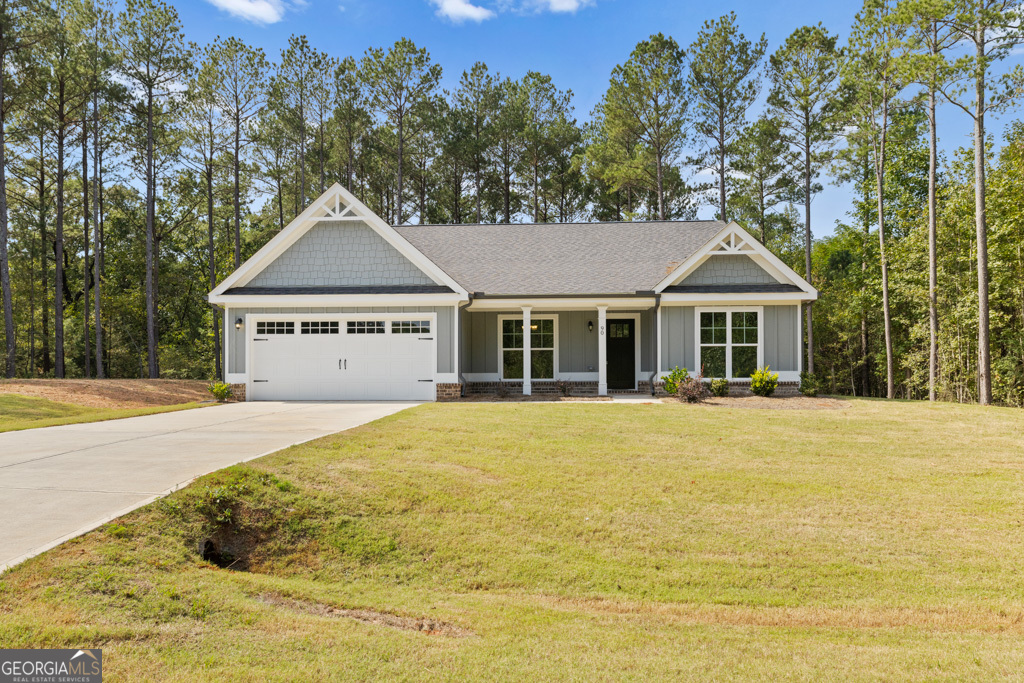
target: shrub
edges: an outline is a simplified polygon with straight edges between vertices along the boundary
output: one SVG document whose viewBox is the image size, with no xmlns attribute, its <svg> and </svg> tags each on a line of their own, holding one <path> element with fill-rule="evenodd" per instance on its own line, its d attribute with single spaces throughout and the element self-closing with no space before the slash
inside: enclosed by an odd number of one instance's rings
<svg viewBox="0 0 1024 683">
<path fill-rule="evenodd" d="M 751 377 L 751 383 L 750 388 L 753 393 L 758 396 L 767 397 L 772 395 L 776 389 L 778 384 L 778 374 L 770 372 L 770 367 L 766 366 L 763 368 L 758 368 Z"/>
<path fill-rule="evenodd" d="M 699 403 L 706 399 L 710 396 L 710 391 L 708 387 L 708 383 L 704 382 L 702 376 L 696 377 L 687 377 L 678 384 L 677 395 L 680 399 L 683 399 L 690 403 Z"/>
<path fill-rule="evenodd" d="M 802 395 L 810 397 L 814 397 L 817 396 L 820 389 L 819 381 L 815 375 L 805 371 L 800 372 L 800 381 L 799 390 Z"/>
<path fill-rule="evenodd" d="M 688 378 L 688 370 L 685 368 L 679 368 L 677 365 L 667 376 L 663 376 L 664 388 L 666 392 L 673 395 L 677 394 L 680 383 Z"/>
<path fill-rule="evenodd" d="M 680 368 L 676 366 L 669 375 L 662 377 L 666 392 L 688 402 L 693 403 L 702 401 L 710 395 L 708 388 L 702 377 L 690 377 L 686 368 Z"/>
<path fill-rule="evenodd" d="M 710 380 L 710 390 L 712 395 L 718 397 L 724 397 L 729 395 L 729 383 L 727 379 L 723 378 Z"/>
<path fill-rule="evenodd" d="M 572 391 L 572 387 L 570 382 L 565 380 L 558 380 L 556 383 L 557 388 L 561 394 L 565 397 L 569 397 Z"/>
<path fill-rule="evenodd" d="M 208 390 L 218 402 L 224 402 L 232 396 L 231 386 L 223 382 L 215 382 L 208 385 Z"/>
</svg>

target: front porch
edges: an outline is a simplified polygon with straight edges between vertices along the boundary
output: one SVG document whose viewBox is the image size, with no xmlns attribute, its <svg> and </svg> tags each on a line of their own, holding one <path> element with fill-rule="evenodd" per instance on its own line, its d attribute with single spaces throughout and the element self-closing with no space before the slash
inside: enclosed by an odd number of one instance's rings
<svg viewBox="0 0 1024 683">
<path fill-rule="evenodd" d="M 469 393 L 561 394 L 583 396 L 625 392 L 650 393 L 651 382 L 656 380 L 656 346 L 654 301 L 630 300 L 589 305 L 583 302 L 511 301 L 492 300 L 476 301 L 459 313 L 461 379 Z"/>
</svg>

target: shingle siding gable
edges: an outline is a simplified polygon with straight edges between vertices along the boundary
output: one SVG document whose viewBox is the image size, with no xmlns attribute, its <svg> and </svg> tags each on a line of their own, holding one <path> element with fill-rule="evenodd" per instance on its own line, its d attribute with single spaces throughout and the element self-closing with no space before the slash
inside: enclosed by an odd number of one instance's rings
<svg viewBox="0 0 1024 683">
<path fill-rule="evenodd" d="M 391 244 L 366 224 L 346 221 L 320 223 L 312 228 L 246 284 L 251 287 L 297 287 L 433 285 L 434 281 L 405 257 Z"/>
</svg>

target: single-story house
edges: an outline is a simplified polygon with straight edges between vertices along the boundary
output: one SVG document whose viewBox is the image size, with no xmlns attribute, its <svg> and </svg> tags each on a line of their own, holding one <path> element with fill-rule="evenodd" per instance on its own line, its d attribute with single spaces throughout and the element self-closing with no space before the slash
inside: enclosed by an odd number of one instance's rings
<svg viewBox="0 0 1024 683">
<path fill-rule="evenodd" d="M 551 392 L 567 386 L 575 393 L 652 392 L 675 366 L 743 384 L 757 367 L 770 365 L 783 382 L 797 383 L 802 366 L 801 304 L 818 298 L 814 288 L 737 224 L 713 221 L 546 224 L 389 225 L 339 185 L 334 185 L 209 294 L 209 302 L 224 311 L 224 380 L 248 400 L 446 400 L 468 391 Z"/>
</svg>

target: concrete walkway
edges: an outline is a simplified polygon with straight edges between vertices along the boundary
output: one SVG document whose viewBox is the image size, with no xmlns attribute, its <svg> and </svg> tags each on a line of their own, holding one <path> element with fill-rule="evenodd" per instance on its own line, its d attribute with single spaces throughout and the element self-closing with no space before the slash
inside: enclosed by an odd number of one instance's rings
<svg viewBox="0 0 1024 683">
<path fill-rule="evenodd" d="M 405 402 L 315 403 L 248 402 L 110 421 L 0 433 L 0 571 L 64 542 L 173 491 L 198 476 L 296 444 L 373 421 L 416 404 Z"/>
</svg>

